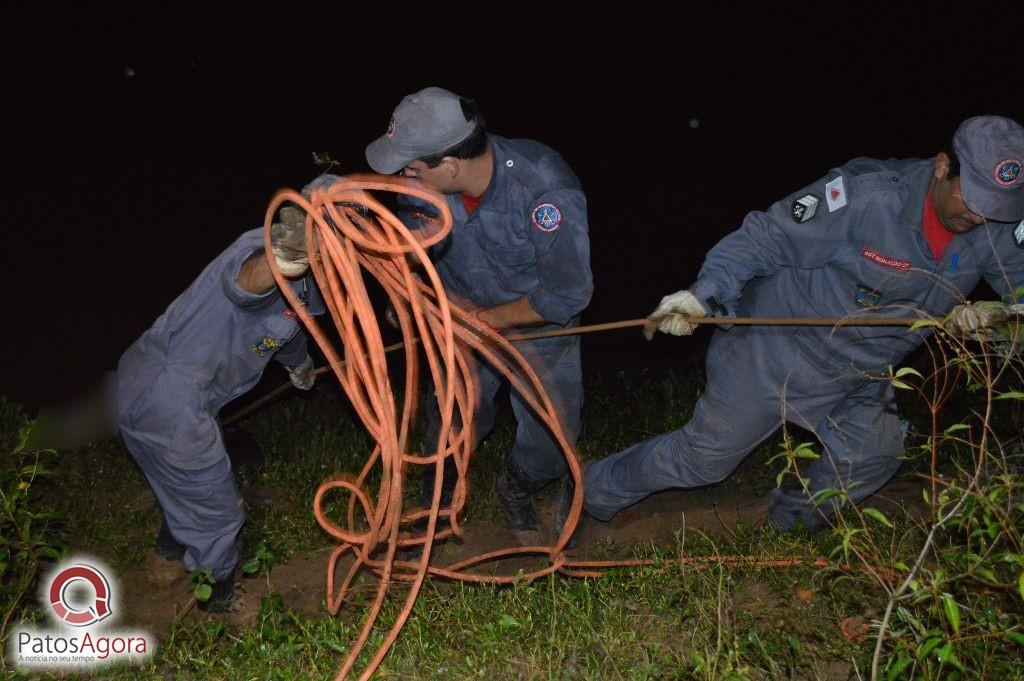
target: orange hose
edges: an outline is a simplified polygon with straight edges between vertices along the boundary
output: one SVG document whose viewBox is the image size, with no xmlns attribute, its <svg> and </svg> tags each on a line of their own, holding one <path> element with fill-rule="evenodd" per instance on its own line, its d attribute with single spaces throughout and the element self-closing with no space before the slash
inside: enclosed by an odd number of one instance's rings
<svg viewBox="0 0 1024 681">
<path fill-rule="evenodd" d="M 337 672 L 338 680 L 349 674 L 363 649 L 393 581 L 409 583 L 410 588 L 393 626 L 359 678 L 368 679 L 381 663 L 411 613 L 417 595 L 427 575 L 480 583 L 511 584 L 557 572 L 572 576 L 593 577 L 602 574 L 595 569 L 648 564 L 652 561 L 569 561 L 562 551 L 580 519 L 584 497 L 579 458 L 564 434 L 558 415 L 533 368 L 506 338 L 449 301 L 425 250 L 443 239 L 451 230 L 452 216 L 444 198 L 402 178 L 360 174 L 325 189 L 314 191 L 308 200 L 295 190 L 283 189 L 274 194 L 266 212 L 264 230 L 268 261 L 282 292 L 322 350 L 330 367 L 376 444 L 358 475 L 342 474 L 322 483 L 312 505 L 318 524 L 338 542 L 328 559 L 326 580 L 328 612 L 336 615 L 356 576 L 366 568 L 378 577 L 376 594 L 360 633 Z M 429 564 L 434 540 L 463 534 L 459 518 L 465 505 L 477 387 L 469 359 L 473 352 L 495 367 L 546 424 L 563 451 L 576 485 L 569 517 L 554 545 L 512 547 L 490 552 L 443 567 Z M 340 350 L 333 345 L 316 320 L 306 311 L 277 267 L 271 251 L 270 227 L 277 210 L 287 201 L 307 212 L 305 226 L 311 268 L 341 341 Z M 405 385 L 400 401 L 392 389 L 380 329 L 367 290 L 366 274 L 383 288 L 396 312 L 404 341 Z M 420 345 L 440 406 L 441 428 L 430 455 L 407 454 L 408 435 L 416 413 L 420 376 Z M 440 216 L 436 228 L 412 232 L 369 190 L 410 196 L 430 203 Z M 409 465 L 435 466 L 433 494 L 429 510 L 406 512 L 401 499 Z M 547 555 L 548 566 L 525 574 L 487 575 L 471 572 L 479 564 L 518 555 Z M 765 561 L 748 557 L 691 558 L 683 562 L 772 567 L 828 564 L 827 560 L 790 557 Z M 452 458 L 458 473 L 451 506 L 441 508 L 442 474 L 446 459 Z M 329 501 L 338 490 L 349 495 L 343 524 Z M 339 585 L 334 578 L 339 558 L 351 553 L 354 561 Z M 421 547 L 418 561 L 395 560 L 397 550 Z M 413 276 L 408 255 L 422 263 L 423 279 Z M 378 488 L 372 493 L 367 485 L 372 472 L 379 470 Z M 415 532 L 412 523 L 427 518 L 426 531 Z M 440 517 L 448 519 L 451 528 L 436 532 Z M 365 218 L 351 204 L 361 204 L 372 212 Z"/>
</svg>

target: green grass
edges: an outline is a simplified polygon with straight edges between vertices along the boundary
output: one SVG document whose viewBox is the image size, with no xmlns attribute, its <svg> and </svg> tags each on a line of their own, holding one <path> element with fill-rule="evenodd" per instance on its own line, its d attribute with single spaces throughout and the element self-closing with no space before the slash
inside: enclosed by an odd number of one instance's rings
<svg viewBox="0 0 1024 681">
<path fill-rule="evenodd" d="M 874 640 L 850 641 L 839 630 L 839 622 L 853 615 L 876 621 L 888 600 L 881 586 L 867 575 L 806 567 L 774 570 L 690 566 L 684 570 L 670 560 L 680 553 L 676 544 L 635 547 L 634 553 L 658 561 L 654 567 L 612 570 L 596 581 L 555 576 L 507 587 L 427 582 L 412 615 L 376 676 L 386 679 L 618 679 L 677 678 L 684 679 L 855 678 L 868 672 Z M 262 468 L 238 471 L 242 494 L 254 498 L 242 536 L 243 560 L 265 543 L 281 561 L 331 545 L 310 512 L 312 496 L 323 479 L 338 471 L 358 471 L 373 446 L 336 387 L 323 379 L 311 396 L 291 396 L 249 418 L 242 425 L 260 441 L 266 460 Z M 170 629 L 149 666 L 107 669 L 109 678 L 295 679 L 331 677 L 359 631 L 367 603 L 357 598 L 336 617 L 295 612 L 272 590 L 252 625 L 237 631 L 218 619 L 189 620 Z M 101 554 L 117 572 L 131 570 L 144 560 L 160 519 L 143 478 L 119 442 L 113 441 L 71 452 L 47 455 L 58 476 L 35 482 L 34 491 L 58 508 L 64 519 L 50 530 L 53 545 Z M 909 602 L 894 623 L 882 668 L 894 669 L 900 644 L 915 652 L 937 631 L 955 647 L 965 671 L 926 656 L 892 677 L 901 679 L 912 670 L 921 678 L 969 678 L 979 674 L 1017 679 L 1023 675 L 1021 648 L 1005 634 L 1020 629 L 1022 597 L 1012 589 L 955 584 L 940 573 L 927 587 L 954 592 L 964 612 L 959 632 L 953 632 L 940 600 Z M 682 426 L 702 390 L 702 376 L 694 369 L 663 373 L 643 372 L 598 377 L 588 386 L 580 451 L 585 458 L 602 456 L 651 435 Z M 810 535 L 739 526 L 717 538 L 690 531 L 684 547 L 688 555 L 829 555 L 849 559 L 860 538 L 848 528 Z M 513 423 L 505 400 L 494 432 L 474 458 L 467 515 L 473 522 L 498 521 L 489 490 L 501 457 L 512 441 Z M 894 528 L 876 522 L 852 528 L 870 535 L 875 558 L 889 567 L 910 562 L 921 544 L 922 530 L 908 518 L 893 516 Z M 766 443 L 724 484 L 691 494 L 760 496 L 772 488 L 777 466 L 767 464 L 781 440 Z M 943 534 L 927 566 L 932 577 L 946 564 L 984 550 L 1013 552 L 1013 547 L 978 548 L 969 527 Z M 362 668 L 383 640 L 404 599 L 404 586 L 395 585 L 356 669 Z M 18 418 L 15 407 L 4 403 L 5 451 L 9 451 Z M 914 455 L 901 475 L 909 480 L 924 467 L 923 457 Z M 973 403 L 966 401 L 943 414 L 952 424 L 968 412 Z M 903 412 L 923 429 L 922 412 L 904 399 Z M 1011 564 L 996 580 L 1009 586 L 1016 575 Z M 40 616 L 28 597 L 19 616 Z M 419 488 L 413 472 L 409 500 Z M 946 470 L 955 473 L 953 453 Z"/>
</svg>

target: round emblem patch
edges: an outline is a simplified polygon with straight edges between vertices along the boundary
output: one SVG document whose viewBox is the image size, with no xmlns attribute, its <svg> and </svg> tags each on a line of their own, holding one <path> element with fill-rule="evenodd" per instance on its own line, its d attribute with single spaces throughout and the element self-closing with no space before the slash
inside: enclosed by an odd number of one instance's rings
<svg viewBox="0 0 1024 681">
<path fill-rule="evenodd" d="M 386 132 L 386 136 L 390 138 L 395 135 L 395 116 L 393 113 L 392 116 L 387 127 Z"/>
<path fill-rule="evenodd" d="M 1011 185 L 1020 177 L 1022 166 L 1021 160 L 1014 158 L 1010 158 L 1002 161 L 997 165 L 994 172 L 994 176 L 996 180 L 1000 185 L 1005 186 Z"/>
<path fill-rule="evenodd" d="M 554 204 L 548 203 L 544 203 L 537 206 L 532 213 L 532 219 L 535 226 L 542 231 L 547 232 L 551 232 L 555 230 L 559 227 L 562 220 L 562 215 L 560 211 Z"/>
</svg>

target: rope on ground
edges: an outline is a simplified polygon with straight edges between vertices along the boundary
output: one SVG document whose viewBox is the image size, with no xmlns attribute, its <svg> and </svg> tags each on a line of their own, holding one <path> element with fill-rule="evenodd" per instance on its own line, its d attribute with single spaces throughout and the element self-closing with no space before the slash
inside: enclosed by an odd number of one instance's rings
<svg viewBox="0 0 1024 681">
<path fill-rule="evenodd" d="M 378 577 L 376 593 L 360 632 L 336 674 L 339 679 L 349 675 L 364 648 L 393 581 L 409 584 L 408 592 L 393 625 L 359 677 L 366 680 L 376 671 L 408 618 L 427 575 L 478 583 L 510 584 L 558 572 L 577 577 L 599 577 L 602 569 L 652 564 L 648 561 L 577 561 L 568 559 L 563 550 L 581 516 L 583 497 L 580 460 L 561 429 L 561 419 L 533 368 L 511 342 L 528 336 L 504 337 L 449 301 L 425 250 L 448 236 L 453 220 L 445 199 L 402 178 L 354 174 L 327 189 L 315 190 L 308 199 L 288 188 L 275 193 L 265 216 L 265 241 L 269 262 L 279 287 L 325 355 L 328 364 L 317 372 L 332 371 L 376 444 L 358 475 L 340 474 L 322 483 L 312 503 L 318 524 L 338 542 L 328 558 L 326 581 L 328 611 L 336 615 L 356 577 L 367 570 Z M 569 518 L 553 545 L 507 547 L 444 566 L 431 565 L 431 550 L 436 540 L 461 535 L 460 517 L 466 501 L 468 473 L 473 443 L 473 407 L 478 389 L 468 361 L 473 352 L 498 370 L 550 429 L 562 449 L 576 485 Z M 271 254 L 270 227 L 277 210 L 288 201 L 306 212 L 305 225 L 311 268 L 341 341 L 338 349 L 286 283 Z M 422 355 L 437 396 L 442 426 L 430 454 L 409 454 L 407 445 L 418 402 Z M 434 228 L 413 233 L 382 203 L 368 192 L 388 192 L 430 204 L 440 218 Z M 403 491 L 410 466 L 434 466 L 434 489 L 429 509 L 408 511 L 403 506 Z M 385 347 L 367 289 L 370 279 L 382 287 L 395 310 L 404 342 Z M 771 567 L 830 564 L 827 560 L 796 556 L 765 560 L 740 556 L 725 558 L 683 558 L 684 562 Z M 505 558 L 529 555 L 545 556 L 549 564 L 532 572 L 502 575 L 473 572 L 482 564 Z M 392 389 L 385 353 L 404 349 L 405 385 L 400 398 Z M 441 507 L 443 467 L 451 458 L 458 474 L 450 506 Z M 529 335 L 535 337 L 644 325 L 645 319 L 624 322 Z M 353 563 L 339 583 L 335 578 L 340 560 L 350 555 Z M 742 324 L 746 319 L 693 319 L 703 324 Z M 397 551 L 419 548 L 418 560 L 396 560 Z M 409 257 L 419 261 L 423 278 L 414 276 Z M 810 320 L 832 326 L 842 320 Z M 438 532 L 442 517 L 450 525 Z M 241 419 L 242 411 L 224 422 Z M 367 217 L 356 206 L 370 209 Z M 416 528 L 426 518 L 426 530 Z M 347 493 L 347 504 L 337 498 Z M 899 320 L 901 326 L 916 320 Z"/>
</svg>

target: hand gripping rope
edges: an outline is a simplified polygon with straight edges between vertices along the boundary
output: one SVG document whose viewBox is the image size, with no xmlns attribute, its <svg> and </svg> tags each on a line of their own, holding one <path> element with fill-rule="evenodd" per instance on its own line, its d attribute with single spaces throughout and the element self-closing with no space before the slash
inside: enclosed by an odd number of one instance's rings
<svg viewBox="0 0 1024 681">
<path fill-rule="evenodd" d="M 523 336 L 506 338 L 449 301 L 425 250 L 443 239 L 451 230 L 452 218 L 445 199 L 402 178 L 360 174 L 325 189 L 313 191 L 308 200 L 292 189 L 278 190 L 267 209 L 264 228 L 267 256 L 280 289 L 322 350 L 329 365 L 376 444 L 359 475 L 340 474 L 322 483 L 312 503 L 317 521 L 337 542 L 327 564 L 327 607 L 336 615 L 358 573 L 368 569 L 378 577 L 376 595 L 359 635 L 337 673 L 339 679 L 349 674 L 365 645 L 392 581 L 408 582 L 410 588 L 391 630 L 359 678 L 367 680 L 378 667 L 410 615 L 419 590 L 428 575 L 465 581 L 509 584 L 557 572 L 576 577 L 599 577 L 598 568 L 643 565 L 652 561 L 571 561 L 562 552 L 580 517 L 583 499 L 580 461 L 563 433 L 557 413 L 532 367 L 509 342 Z M 466 502 L 468 468 L 473 448 L 473 410 L 477 390 L 468 359 L 474 352 L 502 373 L 547 426 L 562 449 L 576 485 L 569 517 L 554 545 L 518 546 L 490 552 L 443 567 L 430 564 L 434 540 L 461 535 L 460 514 Z M 306 212 L 305 228 L 311 268 L 342 343 L 338 350 L 315 319 L 306 311 L 277 267 L 271 251 L 271 223 L 283 203 L 290 202 Z M 421 351 L 437 394 L 442 424 L 431 455 L 409 454 L 407 444 L 418 401 Z M 413 233 L 368 190 L 407 195 L 430 203 L 440 216 L 434 228 Z M 396 311 L 404 343 L 385 348 L 368 292 L 366 274 L 381 286 Z M 403 491 L 408 465 L 435 467 L 433 495 L 429 509 L 410 512 L 403 510 Z M 481 564 L 509 556 L 546 555 L 549 565 L 526 574 L 486 575 L 471 571 Z M 717 558 L 720 563 L 761 567 L 829 564 L 796 556 L 765 561 L 737 556 Z M 404 348 L 405 380 L 400 406 L 391 386 L 385 354 Z M 442 471 L 447 458 L 452 458 L 458 474 L 451 506 L 441 507 Z M 327 510 L 336 489 L 348 494 L 345 523 Z M 335 578 L 339 559 L 351 553 L 354 562 L 339 585 Z M 396 560 L 397 549 L 421 547 L 418 561 Z M 641 326 L 645 320 L 630 320 L 592 329 Z M 413 275 L 408 255 L 421 263 L 423 277 Z M 376 491 L 369 490 L 370 474 L 379 469 Z M 438 518 L 447 518 L 451 527 L 437 532 Z M 416 531 L 412 524 L 427 518 L 426 531 Z M 715 559 L 692 557 L 683 561 L 704 564 Z M 890 320 L 901 325 L 915 320 Z M 840 320 L 803 320 L 834 323 Z"/>
</svg>

